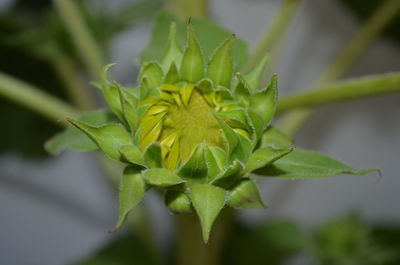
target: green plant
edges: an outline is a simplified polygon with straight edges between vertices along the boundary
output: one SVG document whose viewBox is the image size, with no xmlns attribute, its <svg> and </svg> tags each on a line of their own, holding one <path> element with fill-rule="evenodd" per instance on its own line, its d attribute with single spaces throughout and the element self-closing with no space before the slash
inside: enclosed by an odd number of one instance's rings
<svg viewBox="0 0 400 265">
<path fill-rule="evenodd" d="M 294 147 L 291 137 L 310 114 L 310 108 L 333 102 L 400 91 L 400 77 L 399 73 L 324 84 L 341 76 L 362 51 L 378 34 L 396 13 L 400 6 L 396 1 L 388 1 L 355 37 L 345 51 L 315 86 L 316 90 L 278 100 L 278 78 L 274 74 L 267 86 L 260 86 L 268 59 L 267 49 L 276 57 L 276 48 L 299 5 L 299 0 L 285 0 L 277 18 L 266 32 L 255 52 L 249 58 L 246 43 L 218 25 L 204 19 L 194 17 L 187 25 L 170 14 L 164 13 L 157 17 L 150 44 L 140 55 L 141 68 L 136 89 L 108 80 L 107 71 L 111 65 L 105 66 L 96 85 L 103 94 L 111 110 L 104 109 L 81 114 L 81 110 L 41 92 L 38 88 L 5 74 L 0 74 L 0 95 L 31 109 L 67 129 L 46 143 L 47 150 L 55 154 L 67 149 L 83 151 L 101 150 L 105 155 L 118 162 L 116 172 L 122 165 L 125 169 L 120 181 L 120 216 L 115 228 L 119 228 L 127 218 L 129 212 L 135 207 L 134 213 L 141 210 L 139 204 L 148 189 L 154 188 L 163 196 L 170 211 L 184 216 L 195 211 L 199 217 L 204 241 L 208 241 L 213 223 L 223 208 L 263 208 L 264 204 L 254 179 L 260 176 L 288 179 L 317 178 L 345 174 L 364 175 L 376 169 L 357 170 L 324 155 Z M 108 44 L 95 42 L 96 31 L 91 31 L 73 1 L 57 0 L 57 7 L 66 28 L 63 32 L 73 40 L 70 45 L 75 48 L 74 55 L 82 60 L 82 68 L 95 77 L 103 64 Z M 180 260 L 184 265 L 194 253 L 203 253 L 207 260 L 197 259 L 192 264 L 218 264 L 212 251 L 221 248 L 212 243 L 220 241 L 221 233 L 213 233 L 210 242 L 212 249 L 197 243 L 199 239 L 191 234 L 195 223 L 182 221 L 179 228 L 184 236 L 180 237 L 182 248 Z M 170 1 L 178 17 L 207 15 L 206 1 L 197 1 L 202 10 L 188 10 L 183 1 Z M 291 111 L 280 130 L 270 124 L 274 116 Z M 296 252 L 300 246 L 297 241 L 271 259 L 280 260 L 288 253 Z M 233 214 L 229 212 L 221 220 L 223 228 L 229 227 Z M 60 118 L 66 118 L 72 126 L 58 122 Z M 110 168 L 108 160 L 102 160 L 106 168 Z M 78 90 L 78 98 L 85 93 Z M 130 219 L 135 226 L 140 225 L 134 220 Z"/>
<path fill-rule="evenodd" d="M 178 44 L 176 23 L 171 24 L 168 44 L 163 56 L 157 60 L 144 62 L 139 75 L 137 88 L 127 88 L 107 79 L 108 66 L 104 68 L 101 81 L 97 84 L 119 122 L 99 124 L 85 114 L 85 120 L 67 119 L 70 123 L 89 137 L 78 146 L 76 138 L 66 137 L 68 130 L 47 145 L 49 150 L 58 149 L 58 145 L 67 146 L 72 143 L 81 150 L 85 150 L 91 138 L 93 149 L 97 147 L 109 157 L 127 164 L 120 182 L 120 215 L 116 228 L 120 227 L 130 211 L 140 202 L 148 188 L 162 188 L 167 206 L 173 213 L 192 213 L 192 206 L 199 217 L 203 231 L 203 240 L 208 241 L 212 225 L 224 205 L 235 208 L 265 208 L 258 190 L 252 179 L 252 174 L 291 179 L 328 177 L 342 173 L 363 175 L 375 169 L 357 170 L 326 156 L 292 147 L 291 138 L 270 125 L 277 106 L 277 78 L 275 74 L 266 88 L 259 90 L 260 80 L 267 60 L 267 56 L 248 72 L 235 74 L 235 62 L 232 58 L 232 47 L 236 36 L 230 35 L 217 47 L 208 61 L 203 56 L 201 47 L 196 39 L 194 27 L 190 20 L 187 27 L 187 42 L 183 51 Z M 83 135 L 75 134 L 81 140 Z"/>
</svg>

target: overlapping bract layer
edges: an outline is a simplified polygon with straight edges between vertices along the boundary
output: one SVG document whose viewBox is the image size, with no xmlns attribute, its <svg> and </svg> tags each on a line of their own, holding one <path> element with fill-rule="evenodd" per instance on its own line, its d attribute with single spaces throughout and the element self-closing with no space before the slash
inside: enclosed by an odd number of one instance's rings
<svg viewBox="0 0 400 265">
<path fill-rule="evenodd" d="M 258 150 L 271 150 L 263 152 L 255 151 L 260 145 L 261 136 L 273 117 L 276 107 L 277 81 L 275 75 L 267 89 L 258 90 L 258 83 L 266 60 L 262 61 L 254 70 L 243 76 L 239 73 L 234 73 L 235 64 L 232 60 L 231 51 L 235 36 L 231 35 L 216 49 L 210 60 L 204 59 L 190 22 L 187 29 L 187 45 L 182 53 L 176 38 L 175 24 L 171 25 L 169 43 L 164 56 L 160 62 L 153 61 L 144 64 L 139 75 L 139 89 L 128 89 L 107 80 L 107 71 L 110 66 L 105 67 L 99 87 L 102 91 L 108 104 L 121 122 L 95 127 L 78 120 L 69 121 L 89 136 L 107 156 L 130 164 L 127 168 L 121 182 L 121 214 L 118 226 L 122 223 L 130 209 L 136 205 L 144 194 L 145 187 L 158 186 L 166 188 L 166 203 L 172 212 L 190 212 L 192 207 L 197 211 L 202 224 L 204 237 L 207 241 L 212 224 L 224 205 L 240 208 L 258 208 L 263 207 L 257 188 L 250 178 L 244 178 L 249 172 L 257 169 L 290 152 L 290 147 L 286 146 L 282 149 L 267 147 Z"/>
<path fill-rule="evenodd" d="M 322 177 L 340 173 L 365 174 L 368 170 L 358 171 L 330 158 L 314 153 L 301 151 L 290 154 L 293 150 L 291 138 L 269 125 L 275 113 L 277 101 L 277 75 L 273 76 L 268 86 L 263 89 L 258 89 L 260 80 L 267 58 L 263 58 L 255 68 L 245 74 L 235 73 L 235 65 L 230 54 L 236 37 L 232 34 L 218 46 L 208 61 L 202 54 L 202 50 L 196 39 L 190 21 L 187 28 L 187 40 L 185 50 L 181 50 L 176 37 L 175 23 L 171 25 L 168 45 L 162 60 L 144 63 L 139 75 L 138 88 L 128 88 L 107 80 L 107 71 L 111 65 L 105 67 L 100 81 L 97 85 L 101 90 L 110 108 L 119 120 L 107 124 L 96 116 L 102 117 L 102 112 L 96 112 L 75 120 L 68 119 L 74 126 L 84 133 L 109 157 L 123 162 L 127 164 L 120 182 L 120 213 L 116 229 L 122 225 L 130 210 L 140 202 L 148 189 L 152 187 L 160 187 L 165 189 L 165 203 L 173 213 L 191 213 L 193 208 L 198 214 L 202 227 L 204 240 L 208 240 L 212 225 L 225 205 L 236 208 L 264 208 L 259 192 L 249 173 L 254 172 L 264 175 L 283 177 Z M 50 151 L 57 152 L 66 147 L 64 139 L 69 139 L 69 146 L 83 151 L 93 150 L 95 146 L 70 129 L 55 138 L 46 145 Z M 97 119 L 95 123 L 87 122 L 91 115 Z"/>
</svg>

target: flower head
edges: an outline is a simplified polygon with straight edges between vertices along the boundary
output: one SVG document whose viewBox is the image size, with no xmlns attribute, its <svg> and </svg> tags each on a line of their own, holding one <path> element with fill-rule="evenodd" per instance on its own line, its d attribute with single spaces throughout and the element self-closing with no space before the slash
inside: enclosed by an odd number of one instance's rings
<svg viewBox="0 0 400 265">
<path fill-rule="evenodd" d="M 267 58 L 262 59 L 254 69 L 244 74 L 235 73 L 235 64 L 232 59 L 232 47 L 235 41 L 235 36 L 231 35 L 217 47 L 210 59 L 206 60 L 202 54 L 202 49 L 196 39 L 192 25 L 189 21 L 187 29 L 187 42 L 184 51 L 180 49 L 176 36 L 175 24 L 171 24 L 169 42 L 162 60 L 144 63 L 140 72 L 137 89 L 126 88 L 107 80 L 107 71 L 110 66 L 105 67 L 99 86 L 103 93 L 107 102 L 120 121 L 100 126 L 92 126 L 80 120 L 69 120 L 73 125 L 88 135 L 107 156 L 125 162 L 127 166 L 121 180 L 120 217 L 117 227 L 121 225 L 129 212 L 142 198 L 149 187 L 157 186 L 166 189 L 165 200 L 170 210 L 175 213 L 197 212 L 202 225 L 204 239 L 208 240 L 211 227 L 222 208 L 226 205 L 237 208 L 264 208 L 257 188 L 252 180 L 248 177 L 249 173 L 258 169 L 291 152 L 290 140 L 284 139 L 280 145 L 270 141 L 271 131 L 264 137 L 266 131 L 276 130 L 268 126 L 275 113 L 277 92 L 277 78 L 275 74 L 266 89 L 258 89 L 260 77 Z"/>
</svg>

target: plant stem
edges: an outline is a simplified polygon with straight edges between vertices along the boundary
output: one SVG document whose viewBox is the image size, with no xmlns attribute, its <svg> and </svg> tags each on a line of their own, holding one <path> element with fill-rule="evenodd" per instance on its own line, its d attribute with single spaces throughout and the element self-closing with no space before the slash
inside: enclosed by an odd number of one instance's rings
<svg viewBox="0 0 400 265">
<path fill-rule="evenodd" d="M 197 216 L 193 215 L 176 215 L 176 222 L 178 233 L 178 243 L 177 247 L 178 261 L 177 265 L 205 265 L 203 264 L 212 265 L 216 265 L 221 264 L 222 251 L 226 238 L 226 236 L 231 230 L 234 218 L 234 210 L 229 208 L 225 208 L 217 219 L 212 232 L 211 239 L 207 244 L 204 243 L 202 238 L 200 225 Z"/>
<path fill-rule="evenodd" d="M 64 123 L 60 123 L 61 119 L 65 117 L 75 117 L 79 115 L 79 111 L 73 107 L 55 97 L 52 96 L 31 85 L 15 78 L 4 73 L 0 72 L 0 95 L 6 98 L 30 109 L 40 114 L 51 121 L 61 126 L 65 125 Z"/>
<path fill-rule="evenodd" d="M 334 83 L 321 86 L 312 91 L 297 94 L 286 97 L 280 101 L 277 110 L 279 114 L 298 108 L 307 107 L 313 107 L 325 104 L 342 101 L 391 93 L 400 92 L 400 73 L 390 74 L 374 76 Z"/>
<path fill-rule="evenodd" d="M 76 48 L 79 52 L 87 68 L 92 76 L 97 78 L 100 71 L 105 64 L 102 52 L 96 42 L 86 25 L 80 14 L 79 10 L 77 6 L 73 0 L 54 0 L 56 8 L 68 31 L 74 43 Z"/>
<path fill-rule="evenodd" d="M 167 0 L 166 3 L 166 9 L 170 10 L 173 13 L 180 19 L 184 20 L 190 17 L 208 18 L 209 14 L 209 4 L 208 0 L 189 0 L 191 1 L 185 0 Z"/>
<path fill-rule="evenodd" d="M 257 45 L 252 55 L 246 68 L 249 69 L 255 66 L 260 59 L 263 58 L 266 53 L 274 49 L 279 42 L 283 37 L 291 22 L 294 17 L 299 6 L 300 6 L 301 0 L 284 0 L 279 10 L 277 15 L 274 19 L 271 26 L 265 31 Z"/>
<path fill-rule="evenodd" d="M 76 69 L 76 66 L 72 60 L 68 56 L 64 55 L 57 55 L 50 61 L 53 67 L 63 82 L 69 97 L 72 102 L 78 107 L 83 110 L 88 110 L 93 109 L 94 103 L 92 99 L 90 94 L 87 89 L 85 89 L 84 83 Z"/>
<path fill-rule="evenodd" d="M 395 16 L 400 10 L 400 0 L 389 0 L 384 3 L 381 6 L 350 41 L 337 58 L 327 69 L 323 75 L 318 79 L 317 84 L 319 84 L 340 78 L 352 65 L 365 50 L 373 40 L 377 38 L 379 34 Z M 287 115 L 281 123 L 279 127 L 288 134 L 293 136 L 309 118 L 312 113 L 312 109 L 306 108 L 304 109 L 298 109 L 294 112 Z"/>
</svg>

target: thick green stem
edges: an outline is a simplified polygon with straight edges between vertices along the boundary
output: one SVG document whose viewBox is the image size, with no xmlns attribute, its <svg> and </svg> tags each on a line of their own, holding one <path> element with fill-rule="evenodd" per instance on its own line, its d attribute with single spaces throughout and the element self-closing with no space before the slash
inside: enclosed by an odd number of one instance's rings
<svg viewBox="0 0 400 265">
<path fill-rule="evenodd" d="M 62 126 L 65 124 L 59 122 L 65 117 L 76 117 L 80 114 L 78 110 L 64 102 L 50 95 L 31 85 L 6 74 L 0 72 L 0 95 L 10 100 L 28 108 L 40 114 L 44 117 L 57 124 Z"/>
<path fill-rule="evenodd" d="M 301 0 L 284 0 L 277 15 L 274 19 L 270 27 L 265 31 L 257 45 L 249 61 L 247 68 L 250 68 L 257 64 L 258 61 L 268 52 L 274 49 L 279 42 L 283 37 L 296 13 L 301 2 Z"/>
<path fill-rule="evenodd" d="M 170 10 L 173 13 L 179 18 L 183 20 L 184 20 L 190 17 L 194 17 L 207 18 L 209 15 L 209 4 L 208 0 L 189 0 L 191 1 L 185 0 L 167 0 L 166 3 L 166 9 Z"/>
<path fill-rule="evenodd" d="M 93 109 L 94 103 L 88 90 L 85 88 L 84 83 L 80 75 L 76 69 L 76 66 L 72 60 L 68 56 L 62 55 L 58 55 L 51 59 L 51 63 L 62 81 L 66 89 L 66 91 L 70 99 L 75 105 L 81 109 L 86 110 Z"/>
<path fill-rule="evenodd" d="M 374 96 L 384 94 L 400 92 L 400 73 L 391 74 L 375 76 L 328 84 L 319 87 L 312 91 L 297 94 L 283 98 L 279 103 L 277 113 L 283 113 L 283 112 L 299 108 L 308 107 L 315 107 L 321 105 L 342 101 Z"/>
<path fill-rule="evenodd" d="M 319 79 L 317 83 L 319 84 L 340 78 L 352 65 L 371 43 L 396 15 L 400 9 L 400 0 L 389 0 L 384 3 L 376 12 L 364 25 L 354 37 L 350 41 L 337 58 L 327 69 L 323 75 Z M 290 135 L 294 135 L 308 119 L 312 113 L 312 109 L 306 108 L 302 109 L 297 109 L 292 113 L 288 113 L 281 122 L 279 126 L 281 129 Z"/>
<path fill-rule="evenodd" d="M 204 243 L 201 232 L 201 229 L 197 215 L 176 215 L 177 234 L 178 240 L 177 251 L 178 265 L 205 265 L 203 264 L 212 265 L 216 265 L 221 264 L 222 250 L 226 239 L 226 235 L 230 233 L 234 218 L 234 210 L 230 208 L 226 208 L 221 213 L 214 225 L 210 240 L 207 244 Z"/>
<path fill-rule="evenodd" d="M 54 2 L 59 14 L 65 25 L 74 43 L 76 48 L 79 52 L 85 64 L 92 76 L 97 78 L 100 71 L 105 64 L 102 52 L 101 51 L 95 40 L 90 32 L 81 16 L 78 8 L 73 0 L 54 0 Z"/>
</svg>

